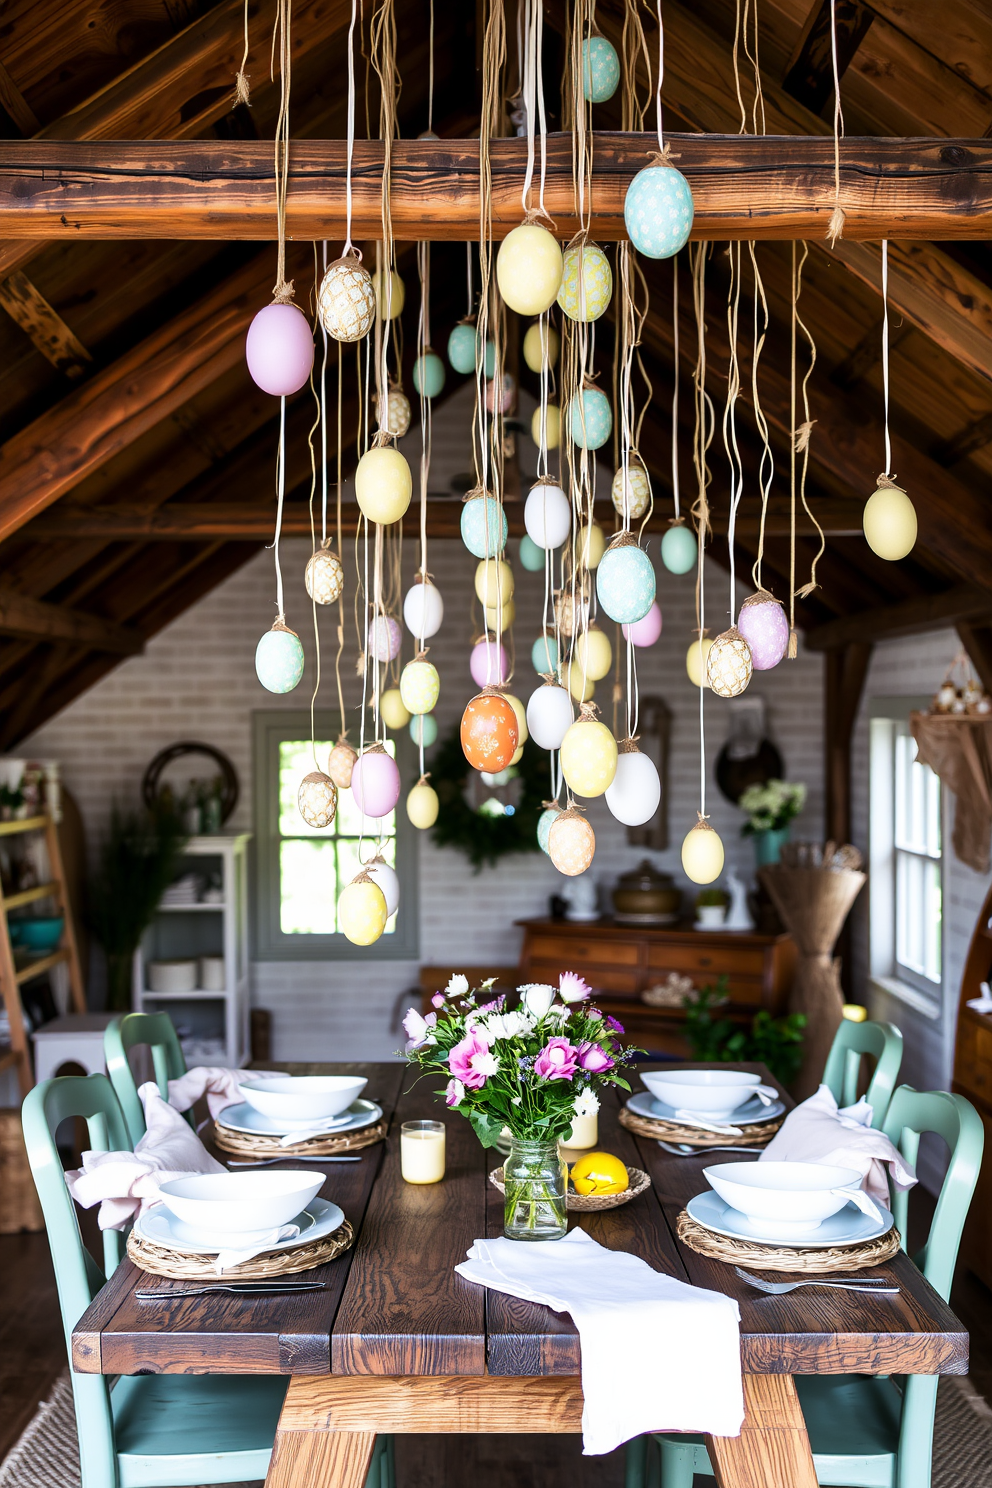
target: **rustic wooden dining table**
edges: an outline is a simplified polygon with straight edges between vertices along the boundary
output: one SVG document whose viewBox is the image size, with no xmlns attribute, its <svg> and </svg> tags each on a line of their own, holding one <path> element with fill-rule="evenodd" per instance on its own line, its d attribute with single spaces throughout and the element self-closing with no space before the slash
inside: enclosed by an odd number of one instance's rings
<svg viewBox="0 0 992 1488">
<path fill-rule="evenodd" d="M 182 1298 L 184 1283 L 151 1277 L 125 1259 L 73 1330 L 72 1361 L 75 1371 L 113 1375 L 147 1372 L 290 1375 L 266 1488 L 362 1488 L 377 1433 L 576 1433 L 582 1430 L 579 1337 L 569 1317 L 471 1284 L 453 1271 L 475 1239 L 502 1232 L 502 1196 L 487 1180 L 499 1156 L 482 1148 L 464 1118 L 447 1117 L 447 1173 L 440 1185 L 408 1186 L 400 1176 L 399 1124 L 439 1114 L 432 1085 L 399 1063 L 280 1066 L 296 1073 L 361 1073 L 391 1119 L 387 1141 L 362 1152 L 360 1163 L 329 1165 L 322 1194 L 340 1205 L 356 1231 L 353 1248 L 305 1277 L 326 1283 L 323 1291 L 284 1296 Z M 619 1124 L 620 1101 L 610 1095 L 600 1111 L 600 1145 L 651 1174 L 652 1186 L 628 1204 L 610 1211 L 573 1216 L 601 1245 L 638 1254 L 658 1270 L 738 1299 L 746 1416 L 739 1438 L 709 1438 L 718 1488 L 812 1488 L 817 1481 L 792 1376 L 809 1373 L 965 1374 L 968 1364 L 968 1333 L 904 1252 L 873 1272 L 900 1287 L 898 1294 L 882 1296 L 811 1289 L 776 1297 L 750 1290 L 729 1265 L 699 1256 L 675 1239 L 675 1220 L 688 1199 L 706 1188 L 701 1168 L 730 1155 L 677 1158 Z M 133 1295 L 138 1285 L 170 1296 L 141 1302 Z"/>
</svg>

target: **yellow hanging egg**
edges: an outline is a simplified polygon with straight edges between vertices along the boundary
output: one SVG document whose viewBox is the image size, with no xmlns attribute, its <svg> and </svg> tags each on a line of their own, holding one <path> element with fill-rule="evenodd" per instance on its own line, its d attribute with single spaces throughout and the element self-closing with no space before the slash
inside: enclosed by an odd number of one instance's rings
<svg viewBox="0 0 992 1488">
<path fill-rule="evenodd" d="M 887 561 L 896 561 L 905 557 L 911 552 L 916 542 L 918 529 L 917 517 L 912 501 L 901 488 L 880 486 L 867 501 L 863 514 L 863 529 L 869 546 L 875 554 Z"/>
<path fill-rule="evenodd" d="M 548 853 L 556 869 L 565 876 L 577 876 L 587 870 L 592 863 L 595 851 L 595 836 L 592 826 L 578 811 L 570 808 L 557 815 L 551 825 L 548 838 Z"/>
<path fill-rule="evenodd" d="M 512 598 L 514 591 L 514 580 L 511 568 L 505 560 L 485 559 L 478 563 L 475 578 L 475 589 L 477 597 L 484 608 L 495 610 L 497 603 L 503 606 Z"/>
<path fill-rule="evenodd" d="M 519 763 L 523 756 L 523 746 L 521 743 L 510 760 L 510 766 L 514 766 Z"/>
<path fill-rule="evenodd" d="M 724 847 L 718 834 L 707 822 L 699 821 L 684 837 L 681 852 L 682 866 L 688 878 L 694 883 L 707 884 L 718 878 L 724 868 Z"/>
<path fill-rule="evenodd" d="M 381 716 L 387 727 L 395 731 L 405 727 L 410 721 L 411 711 L 405 705 L 399 689 L 391 688 L 383 692 L 380 701 L 380 710 Z"/>
<path fill-rule="evenodd" d="M 519 698 L 511 694 L 504 694 L 506 700 L 511 706 L 516 716 L 518 728 L 518 749 L 522 750 L 523 745 L 529 736 L 526 718 L 526 708 Z M 516 763 L 516 757 L 510 763 Z"/>
<path fill-rule="evenodd" d="M 549 451 L 557 449 L 560 443 L 560 410 L 557 405 L 549 404 L 546 411 L 546 446 Z M 534 443 L 540 447 L 541 441 L 541 410 L 539 405 L 532 414 L 531 433 Z"/>
<path fill-rule="evenodd" d="M 358 503 L 363 513 L 370 522 L 390 524 L 402 518 L 409 506 L 412 493 L 412 476 L 409 464 L 402 453 L 388 446 L 372 446 L 361 458 L 355 471 L 355 492 Z"/>
<path fill-rule="evenodd" d="M 487 627 L 490 632 L 501 633 L 511 628 L 515 620 L 515 601 L 511 598 L 502 605 L 498 614 L 496 608 L 486 608 L 485 613 Z"/>
<path fill-rule="evenodd" d="M 605 793 L 616 775 L 618 752 L 617 743 L 608 727 L 591 716 L 581 716 L 566 732 L 560 748 L 560 764 L 565 781 L 574 794 L 589 798 L 597 797 Z"/>
<path fill-rule="evenodd" d="M 712 638 L 705 636 L 701 639 L 694 639 L 689 646 L 686 657 L 686 668 L 689 679 L 693 686 L 697 688 L 701 685 L 708 687 L 709 683 L 706 677 L 706 663 L 709 652 L 713 644 Z"/>
<path fill-rule="evenodd" d="M 373 280 L 376 298 L 377 312 L 381 319 L 396 319 L 403 311 L 405 300 L 405 286 L 399 275 L 394 271 L 390 271 L 387 285 L 381 273 L 377 273 Z"/>
<path fill-rule="evenodd" d="M 747 687 L 751 679 L 753 667 L 751 652 L 747 642 L 735 625 L 715 638 L 707 656 L 707 683 L 716 695 L 726 698 L 738 697 Z"/>
<path fill-rule="evenodd" d="M 630 520 L 639 520 L 647 511 L 651 498 L 651 489 L 648 474 L 642 463 L 635 458 L 629 458 L 627 470 L 627 496 Z M 617 471 L 613 479 L 611 492 L 614 508 L 622 517 L 624 510 L 624 473 L 622 465 Z"/>
<path fill-rule="evenodd" d="M 534 373 L 540 373 L 546 356 L 548 366 L 552 368 L 558 359 L 560 348 L 560 338 L 556 329 L 545 322 L 544 344 L 542 348 L 541 322 L 532 323 L 526 332 L 522 345 L 522 356 L 527 367 Z"/>
<path fill-rule="evenodd" d="M 605 549 L 605 536 L 601 527 L 594 523 L 581 527 L 578 534 L 576 550 L 578 561 L 592 571 L 597 568 L 603 556 Z"/>
<path fill-rule="evenodd" d="M 430 713 L 438 700 L 440 684 L 439 674 L 433 664 L 425 660 L 413 660 L 404 667 L 400 680 L 400 694 L 407 714 L 419 715 Z"/>
<path fill-rule="evenodd" d="M 439 801 L 436 790 L 424 780 L 420 780 L 409 792 L 406 805 L 408 817 L 414 827 L 425 830 L 433 826 L 437 819 L 439 811 Z"/>
<path fill-rule="evenodd" d="M 567 665 L 567 685 L 572 698 L 580 703 L 590 701 L 594 695 L 594 682 L 584 671 L 582 666 L 578 660 L 574 659 Z"/>
<path fill-rule="evenodd" d="M 579 322 L 591 322 L 601 317 L 608 307 L 613 292 L 613 277 L 609 262 L 603 250 L 594 243 L 586 243 L 582 247 L 576 246 L 567 249 L 564 255 L 562 280 L 557 296 L 558 305 L 571 320 Z"/>
<path fill-rule="evenodd" d="M 593 625 L 583 634 L 578 637 L 576 644 L 576 657 L 587 677 L 594 682 L 607 676 L 612 666 L 612 648 L 608 635 L 597 626 Z"/>
<path fill-rule="evenodd" d="M 354 881 L 345 887 L 338 901 L 338 924 L 341 931 L 351 943 L 362 946 L 370 945 L 380 938 L 385 928 L 388 916 L 385 896 L 377 883 L 370 881 Z"/>
<path fill-rule="evenodd" d="M 562 252 L 557 242 L 547 229 L 535 223 L 523 223 L 511 231 L 500 245 L 497 256 L 496 273 L 500 294 L 510 308 L 521 315 L 536 316 L 548 310 L 555 300 L 562 280 L 563 265 Z"/>
</svg>

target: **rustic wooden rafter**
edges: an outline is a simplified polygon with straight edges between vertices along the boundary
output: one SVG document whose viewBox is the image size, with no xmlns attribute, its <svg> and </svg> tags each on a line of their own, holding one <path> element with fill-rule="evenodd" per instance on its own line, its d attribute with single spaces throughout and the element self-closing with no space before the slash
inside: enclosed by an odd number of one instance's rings
<svg viewBox="0 0 992 1488">
<path fill-rule="evenodd" d="M 849 614 L 808 631 L 805 638 L 807 648 L 816 651 L 832 650 L 868 636 L 890 639 L 924 633 L 941 627 L 992 616 L 992 597 L 987 590 L 971 585 L 960 585 L 941 593 L 922 596 L 896 604 L 885 605 Z"/>
<path fill-rule="evenodd" d="M 19 269 L 0 281 L 0 305 L 29 337 L 39 351 L 60 371 L 73 381 L 83 375 L 92 360 L 91 354 L 26 275 Z"/>
<path fill-rule="evenodd" d="M 992 693 L 992 616 L 987 623 L 976 623 L 972 621 L 959 621 L 956 626 L 959 638 L 968 655 L 986 692 Z"/>
<path fill-rule="evenodd" d="M 834 13 L 838 75 L 842 78 L 876 16 L 874 11 L 860 0 L 827 0 L 814 0 L 791 58 L 783 82 L 784 89 L 816 114 L 820 114 L 834 92 L 831 38 L 832 9 Z"/>
<path fill-rule="evenodd" d="M 144 635 L 91 614 L 38 600 L 0 585 L 0 634 L 45 641 L 67 641 L 101 651 L 122 655 L 133 655 L 141 652 L 144 645 Z"/>
</svg>

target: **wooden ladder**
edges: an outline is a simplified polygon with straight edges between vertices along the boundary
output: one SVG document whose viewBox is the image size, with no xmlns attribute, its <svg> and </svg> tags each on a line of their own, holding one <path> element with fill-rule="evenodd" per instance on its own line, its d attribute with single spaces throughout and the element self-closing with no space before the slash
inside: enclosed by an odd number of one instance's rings
<svg viewBox="0 0 992 1488">
<path fill-rule="evenodd" d="M 67 966 L 73 1012 L 85 1013 L 87 1009 L 70 904 L 66 887 L 56 824 L 48 813 L 20 820 L 0 822 L 0 837 L 36 832 L 45 834 L 50 878 L 35 887 L 5 897 L 0 885 L 0 991 L 9 1021 L 10 1042 L 8 1047 L 0 1046 L 0 1070 L 16 1065 L 22 1098 L 32 1087 L 34 1082 L 29 1043 L 20 996 L 20 986 L 62 964 Z M 64 921 L 60 947 L 55 951 L 17 967 L 11 943 L 8 916 L 10 911 L 44 899 L 52 899 Z"/>
</svg>

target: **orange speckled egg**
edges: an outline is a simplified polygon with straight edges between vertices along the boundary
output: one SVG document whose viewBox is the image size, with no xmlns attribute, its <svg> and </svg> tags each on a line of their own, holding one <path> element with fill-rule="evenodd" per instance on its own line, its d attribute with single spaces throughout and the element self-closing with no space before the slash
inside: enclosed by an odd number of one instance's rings
<svg viewBox="0 0 992 1488">
<path fill-rule="evenodd" d="M 499 694 L 483 692 L 472 699 L 463 713 L 460 729 L 460 740 L 466 758 L 472 767 L 492 773 L 498 773 L 510 764 L 519 744 L 519 730 L 516 715 L 510 703 Z"/>
</svg>

